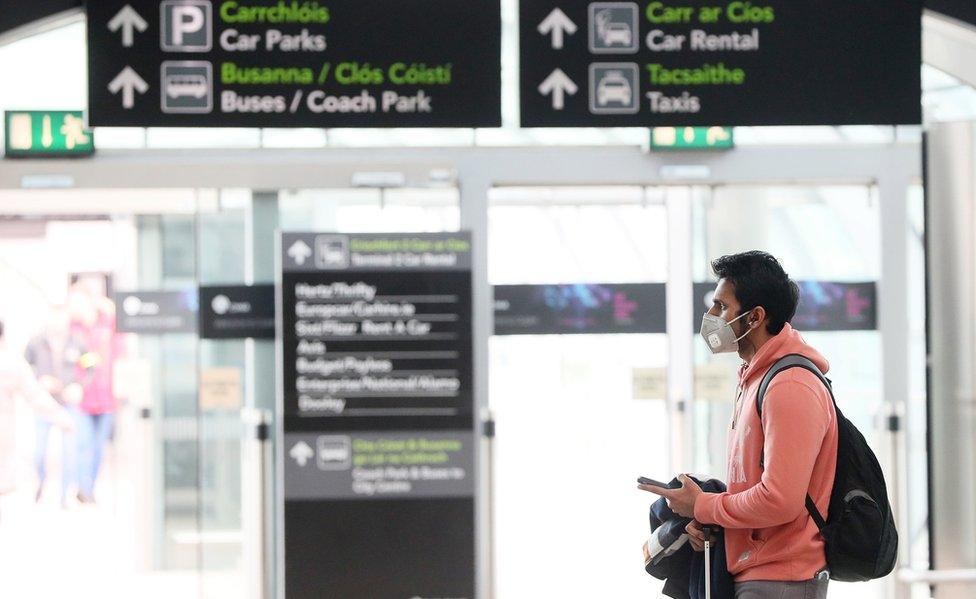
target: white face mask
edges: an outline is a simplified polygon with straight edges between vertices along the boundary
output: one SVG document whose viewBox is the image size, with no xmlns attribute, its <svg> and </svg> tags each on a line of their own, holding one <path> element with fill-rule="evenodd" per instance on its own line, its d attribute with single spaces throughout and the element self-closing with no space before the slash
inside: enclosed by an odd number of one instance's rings
<svg viewBox="0 0 976 599">
<path fill-rule="evenodd" d="M 722 318 L 705 312 L 703 316 L 700 334 L 713 354 L 737 352 L 739 348 L 739 341 L 749 334 L 749 328 L 742 336 L 736 337 L 730 324 L 748 315 L 749 311 L 728 322 Z"/>
</svg>

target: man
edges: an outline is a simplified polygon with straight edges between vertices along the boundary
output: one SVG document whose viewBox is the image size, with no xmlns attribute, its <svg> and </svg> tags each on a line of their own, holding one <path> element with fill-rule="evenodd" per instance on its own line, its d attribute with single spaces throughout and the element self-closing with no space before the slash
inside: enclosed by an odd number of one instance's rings
<svg viewBox="0 0 976 599">
<path fill-rule="evenodd" d="M 82 400 L 82 388 L 79 383 L 78 364 L 85 351 L 79 339 L 70 332 L 70 317 L 65 307 L 57 306 L 52 308 L 47 325 L 43 333 L 31 340 L 25 351 L 25 358 L 31 366 L 40 386 L 70 413 L 77 421 L 77 406 Z M 38 414 L 36 421 L 35 452 L 35 465 L 38 477 L 37 502 L 41 499 L 47 473 L 46 460 L 52 422 Z M 75 481 L 77 458 L 74 435 L 65 432 L 62 436 L 62 470 L 61 501 L 62 507 L 67 507 L 68 489 Z"/>
<path fill-rule="evenodd" d="M 16 436 L 17 431 L 15 412 L 17 397 L 23 398 L 41 415 L 49 419 L 65 431 L 70 432 L 74 427 L 70 416 L 43 388 L 36 380 L 30 366 L 19 353 L 12 350 L 8 347 L 4 336 L 3 323 L 0 321 L 0 495 L 11 491 L 15 488 Z"/>
<path fill-rule="evenodd" d="M 821 513 L 826 515 L 836 467 L 838 428 L 830 393 L 813 373 L 797 367 L 777 375 L 765 393 L 761 420 L 756 407 L 757 392 L 764 375 L 777 360 L 789 354 L 802 354 L 826 374 L 828 362 L 789 325 L 798 304 L 798 289 L 772 255 L 755 251 L 718 258 L 711 266 L 719 280 L 710 310 L 703 318 L 701 335 L 713 353 L 737 351 L 744 363 L 740 368 L 738 390 L 728 435 L 728 492 L 706 495 L 690 478 L 681 474 L 682 488 L 671 490 L 643 485 L 639 488 L 665 496 L 674 512 L 695 519 L 686 529 L 696 550 L 703 550 L 702 523 L 724 527 L 728 567 L 735 579 L 736 599 L 798 598 L 825 599 L 828 581 L 824 542 L 804 503 L 808 493 Z"/>
</svg>

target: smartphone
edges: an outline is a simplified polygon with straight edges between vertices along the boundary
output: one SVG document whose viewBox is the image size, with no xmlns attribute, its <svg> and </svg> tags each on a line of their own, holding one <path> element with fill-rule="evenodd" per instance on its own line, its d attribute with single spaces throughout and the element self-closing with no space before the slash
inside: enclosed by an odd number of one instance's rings
<svg viewBox="0 0 976 599">
<path fill-rule="evenodd" d="M 666 484 L 643 476 L 638 478 L 638 484 L 644 485 L 655 486 L 668 489 L 677 489 L 681 487 L 681 483 L 676 481 L 675 483 L 671 484 Z"/>
</svg>

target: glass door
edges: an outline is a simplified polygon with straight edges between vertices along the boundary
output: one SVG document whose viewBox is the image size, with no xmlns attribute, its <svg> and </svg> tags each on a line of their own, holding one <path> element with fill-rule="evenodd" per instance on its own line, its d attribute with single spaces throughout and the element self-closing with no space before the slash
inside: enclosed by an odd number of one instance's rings
<svg viewBox="0 0 976 599">
<path fill-rule="evenodd" d="M 665 189 L 620 186 L 604 188 L 494 188 L 489 197 L 489 280 L 495 289 L 496 331 L 490 342 L 490 406 L 497 424 L 493 471 L 496 591 L 498 597 L 555 596 L 570 598 L 642 596 L 661 586 L 641 570 L 641 546 L 649 537 L 648 512 L 651 496 L 636 489 L 637 476 L 664 477 L 670 472 L 666 373 L 669 355 L 664 327 L 664 284 L 668 279 L 668 224 Z M 646 299 L 659 327 L 633 327 L 629 333 L 608 333 L 602 327 L 618 308 L 625 312 Z M 653 300 L 640 294 L 658 288 Z M 539 576 L 540 572 L 561 573 L 555 576 Z"/>
<path fill-rule="evenodd" d="M 27 403 L 19 406 L 20 416 L 3 422 L 13 428 L 11 436 L 25 467 L 13 469 L 13 483 L 0 500 L 0 554 L 17 556 L 24 566 L 6 574 L 3 588 L 16 596 L 71 596 L 98 587 L 101 597 L 129 597 L 135 589 L 151 587 L 167 595 L 196 596 L 198 589 L 198 475 L 195 324 L 196 254 L 196 210 L 207 194 L 201 190 L 71 190 L 9 190 L 0 192 L 4 215 L 0 240 L 0 274 L 5 292 L 0 305 L 0 317 L 9 323 L 5 351 L 28 358 L 40 378 L 37 349 L 60 337 L 59 315 L 64 315 L 72 350 L 61 356 L 74 366 L 61 372 L 82 388 L 79 397 L 59 397 L 75 424 L 67 431 L 45 426 Z M 164 332 L 176 312 L 180 325 Z M 58 567 L 59 576 L 50 576 L 52 564 Z"/>
</svg>

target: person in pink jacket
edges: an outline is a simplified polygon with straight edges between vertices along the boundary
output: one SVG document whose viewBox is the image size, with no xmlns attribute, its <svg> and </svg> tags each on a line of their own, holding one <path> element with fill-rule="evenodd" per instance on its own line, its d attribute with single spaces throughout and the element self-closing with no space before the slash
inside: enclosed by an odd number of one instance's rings
<svg viewBox="0 0 976 599">
<path fill-rule="evenodd" d="M 703 550 L 702 524 L 724 527 L 728 569 L 735 579 L 736 599 L 798 598 L 825 599 L 829 580 L 824 541 L 804 504 L 808 493 L 825 517 L 835 476 L 838 436 L 836 416 L 829 391 L 813 373 L 796 367 L 775 377 L 765 393 L 761 420 L 756 408 L 756 397 L 762 377 L 779 358 L 798 353 L 810 359 L 825 374 L 829 368 L 826 359 L 790 326 L 799 298 L 798 288 L 772 255 L 755 251 L 718 258 L 711 265 L 719 280 L 710 310 L 703 316 L 702 337 L 713 353 L 736 351 L 743 361 L 728 436 L 728 492 L 706 495 L 690 478 L 681 474 L 682 488 L 673 490 L 643 485 L 639 488 L 665 496 L 674 512 L 695 519 L 686 529 L 696 550 Z"/>
</svg>

